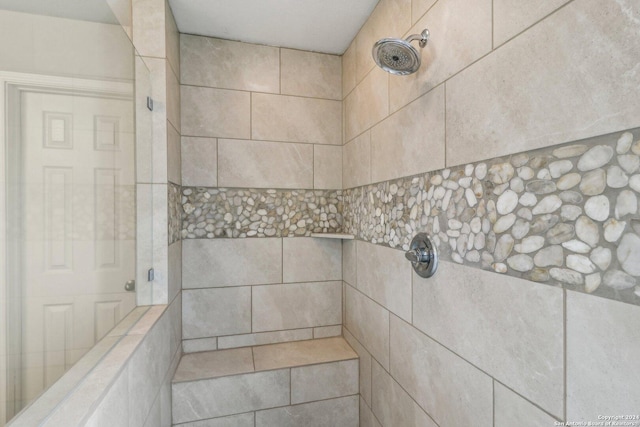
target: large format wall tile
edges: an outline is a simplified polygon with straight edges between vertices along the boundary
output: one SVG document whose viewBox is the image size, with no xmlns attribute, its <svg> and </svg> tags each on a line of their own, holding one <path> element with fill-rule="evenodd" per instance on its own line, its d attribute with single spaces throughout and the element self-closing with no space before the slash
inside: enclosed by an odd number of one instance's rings
<svg viewBox="0 0 640 427">
<path fill-rule="evenodd" d="M 300 142 L 323 144 L 341 145 L 342 111 L 340 101 L 306 98 L 289 96 L 252 93 L 252 138 L 262 140 Z"/>
<path fill-rule="evenodd" d="M 371 167 L 372 181 L 377 182 L 439 169 L 445 167 L 445 143 L 444 88 L 440 86 L 384 120 L 371 129 Z"/>
<path fill-rule="evenodd" d="M 218 139 L 218 182 L 220 186 L 251 188 L 313 188 L 313 145 L 301 144 L 255 141 Z"/>
<path fill-rule="evenodd" d="M 563 400 L 563 293 L 561 289 L 466 267 L 447 262 L 442 262 L 436 275 L 427 281 L 414 275 L 414 325 L 436 340 L 526 397 L 558 416 L 562 414 Z"/>
<path fill-rule="evenodd" d="M 187 136 L 201 136 L 231 138 L 250 138 L 250 93 L 227 90 L 183 85 L 181 90 L 181 106 L 182 122 L 181 134 Z"/>
<path fill-rule="evenodd" d="M 281 53 L 281 94 L 339 100 L 342 100 L 341 65 L 341 57 L 339 56 L 282 48 Z"/>
<path fill-rule="evenodd" d="M 493 405 L 492 396 L 492 379 L 488 376 L 444 347 L 429 338 L 407 323 L 392 315 L 391 320 L 391 353 L 390 372 L 403 387 L 440 426 L 491 426 L 493 421 L 492 412 Z M 449 310 L 456 310 L 455 306 L 449 306 Z M 374 413 L 376 412 L 375 397 L 374 399 Z"/>
<path fill-rule="evenodd" d="M 342 156 L 343 146 L 324 145 L 314 144 L 314 162 L 313 169 L 314 181 L 313 185 L 314 189 L 342 189 Z"/>
<path fill-rule="evenodd" d="M 357 285 L 356 278 L 356 260 L 356 248 L 358 244 L 356 240 L 342 240 L 342 280 L 348 283 L 354 287 L 358 286 Z"/>
<path fill-rule="evenodd" d="M 424 14 L 438 1 L 436 0 L 412 0 L 412 24 L 421 19 Z"/>
<path fill-rule="evenodd" d="M 181 145 L 182 169 L 182 185 L 187 186 L 200 186 L 213 187 L 217 186 L 217 140 L 213 138 L 183 137 Z"/>
<path fill-rule="evenodd" d="M 234 415 L 199 421 L 190 422 L 188 423 L 180 424 L 179 427 L 254 427 L 254 412 L 237 415 Z"/>
<path fill-rule="evenodd" d="M 416 98 L 430 90 L 478 59 L 491 51 L 492 25 L 491 8 L 492 4 L 491 0 L 445 0 L 437 2 L 421 20 L 410 29 L 409 34 L 420 34 L 426 27 L 431 33 L 430 39 L 426 47 L 420 50 L 422 61 L 421 66 L 417 72 L 408 76 L 390 76 L 390 111 L 396 111 Z"/>
<path fill-rule="evenodd" d="M 380 69 L 376 68 L 370 73 L 366 77 L 344 100 L 345 120 L 344 124 L 345 130 L 345 141 L 349 141 L 377 123 L 388 115 L 389 108 L 388 104 L 389 94 L 388 90 L 389 78 L 387 73 Z"/>
<path fill-rule="evenodd" d="M 381 420 L 382 424 L 386 426 L 421 427 L 435 427 L 437 426 L 429 416 L 424 411 L 398 383 L 375 361 L 373 361 L 372 372 L 372 382 L 373 386 L 372 407 L 373 412 L 377 418 Z"/>
<path fill-rule="evenodd" d="M 534 24 L 541 19 L 569 1 L 570 0 L 545 0 L 533 2 L 525 0 L 494 0 L 493 5 L 493 20 L 494 28 L 493 30 L 494 46 L 498 46 L 517 34 Z"/>
<path fill-rule="evenodd" d="M 282 283 L 282 240 L 278 238 L 268 239 L 188 239 L 183 241 L 183 289 L 236 286 L 277 283 Z"/>
<path fill-rule="evenodd" d="M 366 131 L 348 143 L 343 148 L 343 184 L 344 188 L 351 188 L 371 183 L 371 131 Z"/>
<path fill-rule="evenodd" d="M 180 38 L 181 50 L 181 84 L 263 92 L 278 93 L 280 89 L 280 82 L 279 49 L 275 47 L 224 40 L 220 39 L 182 34 Z"/>
<path fill-rule="evenodd" d="M 294 368 L 291 371 L 291 403 L 294 404 L 308 402 L 358 394 L 358 360 L 349 360 L 333 363 L 327 363 L 309 366 Z"/>
<path fill-rule="evenodd" d="M 525 427 L 554 426 L 556 421 L 554 418 L 504 386 L 500 383 L 494 382 L 495 416 L 495 427 L 514 427 L 512 426 Z M 569 419 L 575 420 L 573 417 Z"/>
<path fill-rule="evenodd" d="M 513 40 L 498 49 L 447 82 L 447 164 L 454 165 L 514 153 L 632 127 L 640 126 L 640 98 L 635 95 L 640 79 L 640 73 L 635 71 L 640 43 L 633 17 L 640 14 L 640 4 L 633 0 L 622 0 L 618 2 L 604 2 L 597 0 L 576 0 Z"/>
<path fill-rule="evenodd" d="M 567 419 L 578 421 L 598 421 L 598 415 L 637 415 L 640 407 L 640 390 L 637 386 L 640 382 L 640 368 L 637 357 L 640 352 L 640 307 L 639 307 L 568 291 L 567 297 Z"/>
<path fill-rule="evenodd" d="M 401 251 L 372 244 L 367 242 L 357 241 L 357 288 L 362 292 L 389 310 L 407 321 L 411 321 L 412 297 L 411 268 Z"/>
<path fill-rule="evenodd" d="M 388 368 L 389 364 L 389 312 L 364 295 L 347 285 L 345 301 L 346 315 L 344 321 L 345 326 L 376 360 L 381 363 L 383 367 Z"/>
<path fill-rule="evenodd" d="M 341 323 L 341 301 L 342 297 L 341 282 L 321 282 L 315 283 L 310 283 L 257 286 L 253 287 L 252 304 L 252 323 L 254 332 L 301 328 L 330 325 L 336 325 Z"/>
<path fill-rule="evenodd" d="M 358 427 L 358 396 L 350 396 L 340 398 L 280 408 L 271 409 L 257 412 L 255 422 L 256 427 L 296 427 L 300 426 L 311 427 L 324 427 L 328 426 L 337 427 Z"/>
<path fill-rule="evenodd" d="M 341 280 L 342 278 L 341 270 L 342 248 L 342 241 L 335 239 L 309 238 L 297 238 L 295 239 L 283 239 L 282 255 L 283 259 L 283 282 L 299 282 Z"/>
<path fill-rule="evenodd" d="M 411 25 L 411 0 L 381 0 L 378 4 L 365 23 L 356 37 L 356 70 L 357 82 L 361 81 L 370 69 L 375 68 L 375 63 L 372 57 L 371 51 L 375 42 L 382 38 L 393 37 L 401 37 Z"/>
<path fill-rule="evenodd" d="M 348 95 L 351 91 L 356 85 L 356 64 L 355 53 L 356 51 L 355 40 L 351 42 L 349 47 L 342 56 L 342 98 Z"/>
<path fill-rule="evenodd" d="M 182 291 L 183 315 L 183 339 L 209 337 L 223 335 L 238 334 L 251 332 L 251 287 L 236 287 L 234 288 L 221 288 L 186 290 Z"/>
<path fill-rule="evenodd" d="M 173 422 L 177 424 L 192 421 L 252 411 L 260 409 L 288 405 L 290 394 L 290 374 L 288 369 L 225 377 L 215 379 L 173 384 Z"/>
<path fill-rule="evenodd" d="M 346 328 L 343 328 L 343 334 L 344 338 L 358 355 L 359 369 L 359 391 L 360 395 L 368 405 L 371 405 L 372 386 L 371 382 L 372 364 L 372 358 L 368 351 L 356 340 Z"/>
</svg>

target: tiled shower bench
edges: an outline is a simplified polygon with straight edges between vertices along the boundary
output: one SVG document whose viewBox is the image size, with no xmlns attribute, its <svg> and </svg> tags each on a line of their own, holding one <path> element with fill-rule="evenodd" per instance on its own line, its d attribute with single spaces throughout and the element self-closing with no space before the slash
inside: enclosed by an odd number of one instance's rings
<svg viewBox="0 0 640 427">
<path fill-rule="evenodd" d="M 187 354 L 182 357 L 173 379 L 172 388 L 173 425 L 177 427 L 320 427 L 357 427 L 359 418 L 358 385 L 358 356 L 342 337 L 329 338 Z"/>
</svg>

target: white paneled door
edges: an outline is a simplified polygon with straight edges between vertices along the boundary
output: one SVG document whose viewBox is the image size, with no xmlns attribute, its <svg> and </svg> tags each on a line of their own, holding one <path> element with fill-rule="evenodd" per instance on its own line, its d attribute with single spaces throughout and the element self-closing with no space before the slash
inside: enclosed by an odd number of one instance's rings
<svg viewBox="0 0 640 427">
<path fill-rule="evenodd" d="M 97 96 L 31 91 L 23 91 L 20 97 L 21 164 L 19 168 L 21 207 L 21 265 L 19 270 L 22 293 L 22 403 L 26 404 L 54 382 L 135 306 L 135 294 L 124 290 L 125 282 L 135 278 L 135 183 L 133 117 L 131 100 Z"/>
</svg>

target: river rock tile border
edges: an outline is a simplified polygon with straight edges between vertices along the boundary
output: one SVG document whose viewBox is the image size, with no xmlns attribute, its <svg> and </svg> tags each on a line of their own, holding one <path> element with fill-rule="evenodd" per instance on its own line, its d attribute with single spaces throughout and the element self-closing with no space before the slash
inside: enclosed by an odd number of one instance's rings
<svg viewBox="0 0 640 427">
<path fill-rule="evenodd" d="M 181 193 L 181 187 L 171 182 L 168 185 L 168 235 L 169 245 L 177 241 L 181 240 L 182 218 Z"/>
<path fill-rule="evenodd" d="M 342 230 L 343 195 L 341 190 L 295 190 L 182 187 L 181 208 L 183 210 L 181 238 L 185 239 L 202 238 L 284 237 L 293 236 L 308 236 L 312 233 L 336 233 Z"/>
<path fill-rule="evenodd" d="M 424 230 L 432 236 L 443 259 L 506 274 L 640 305 L 640 221 L 638 200 L 640 196 L 640 130 L 628 131 L 467 165 L 355 188 L 344 191 L 344 232 L 354 234 L 357 238 L 377 244 L 406 249 L 415 234 Z"/>
</svg>

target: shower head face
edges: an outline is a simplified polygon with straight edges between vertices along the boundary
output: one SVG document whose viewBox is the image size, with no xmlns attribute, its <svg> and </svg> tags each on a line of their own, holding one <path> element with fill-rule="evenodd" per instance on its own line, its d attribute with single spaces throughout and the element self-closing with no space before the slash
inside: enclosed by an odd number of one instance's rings
<svg viewBox="0 0 640 427">
<path fill-rule="evenodd" d="M 375 43 L 372 51 L 373 57 L 377 65 L 389 73 L 397 75 L 408 75 L 414 73 L 419 69 L 421 62 L 419 52 L 406 40 L 390 38 L 386 38 L 380 40 Z"/>
</svg>

